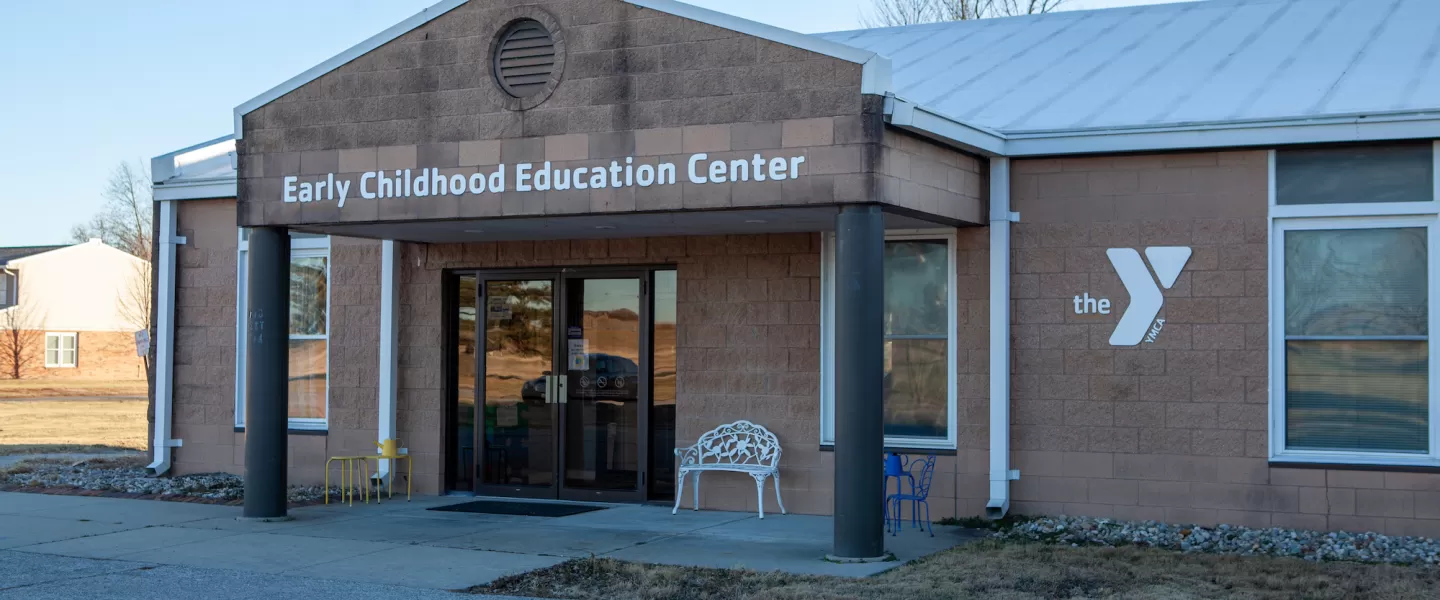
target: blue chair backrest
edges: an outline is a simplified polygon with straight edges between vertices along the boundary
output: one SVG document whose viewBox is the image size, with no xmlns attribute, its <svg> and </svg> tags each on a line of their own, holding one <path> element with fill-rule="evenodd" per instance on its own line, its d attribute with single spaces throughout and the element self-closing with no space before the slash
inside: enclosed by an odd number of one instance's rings
<svg viewBox="0 0 1440 600">
<path fill-rule="evenodd" d="M 927 499 L 934 475 L 937 456 L 932 454 L 926 457 L 923 463 L 913 460 L 910 464 L 911 473 L 915 478 L 915 484 L 914 495 L 921 499 Z M 916 465 L 920 466 L 920 472 L 916 475 L 915 470 Z"/>
</svg>

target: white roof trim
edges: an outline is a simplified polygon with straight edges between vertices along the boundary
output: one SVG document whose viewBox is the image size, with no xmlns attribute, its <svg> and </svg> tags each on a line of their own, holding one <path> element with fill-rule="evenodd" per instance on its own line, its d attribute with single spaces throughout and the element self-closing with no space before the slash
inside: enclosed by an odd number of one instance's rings
<svg viewBox="0 0 1440 600">
<path fill-rule="evenodd" d="M 441 0 L 435 4 L 379 33 L 238 106 L 234 111 L 235 127 L 234 139 L 241 139 L 243 135 L 243 116 L 316 79 L 327 73 L 419 27 L 464 4 L 468 0 Z"/>
<path fill-rule="evenodd" d="M 231 178 L 190 182 L 179 184 L 159 185 L 155 186 L 152 193 L 154 201 L 189 200 L 223 198 L 238 198 L 238 184 L 236 178 Z"/>
<path fill-rule="evenodd" d="M 1019 158 L 1037 156 L 1115 153 L 1237 147 L 1269 147 L 1301 144 L 1332 143 L 1440 138 L 1440 112 L 1430 112 L 1360 115 L 1319 119 L 1296 119 L 1197 124 L 1174 126 L 1014 133 L 1004 133 L 968 124 L 928 108 L 892 96 L 887 99 L 885 111 L 889 124 L 981 155 Z"/>
</svg>

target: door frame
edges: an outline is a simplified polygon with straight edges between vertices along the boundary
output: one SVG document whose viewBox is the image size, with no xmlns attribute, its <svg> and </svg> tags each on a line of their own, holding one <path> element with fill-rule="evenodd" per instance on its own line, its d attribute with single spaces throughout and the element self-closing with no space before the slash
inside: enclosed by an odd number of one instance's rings
<svg viewBox="0 0 1440 600">
<path fill-rule="evenodd" d="M 472 490 L 474 494 L 525 498 L 617 502 L 649 502 L 652 433 L 651 418 L 653 379 L 654 295 L 655 271 L 676 270 L 674 264 L 647 264 L 507 269 L 454 268 L 442 270 L 443 357 L 444 383 L 443 437 L 446 455 L 443 465 L 446 490 L 452 493 L 468 493 L 455 487 L 459 457 L 455 455 L 457 431 L 458 358 L 453 350 L 458 343 L 458 284 L 460 276 L 476 277 L 477 350 L 475 354 L 474 423 Z M 483 480 L 485 453 L 485 346 L 486 324 L 484 313 L 488 281 L 549 280 L 553 282 L 551 372 L 569 376 L 565 361 L 568 342 L 569 308 L 568 290 L 571 280 L 636 278 L 640 283 L 640 320 L 636 440 L 637 486 L 633 491 L 574 489 L 564 486 L 568 395 L 558 402 L 548 404 L 555 427 L 552 449 L 554 458 L 552 484 L 546 487 L 485 484 Z"/>
</svg>

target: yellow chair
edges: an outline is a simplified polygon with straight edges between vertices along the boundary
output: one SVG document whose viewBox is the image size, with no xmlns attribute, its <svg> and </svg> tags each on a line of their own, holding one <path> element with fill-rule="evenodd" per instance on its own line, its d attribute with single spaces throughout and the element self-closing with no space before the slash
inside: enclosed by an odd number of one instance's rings
<svg viewBox="0 0 1440 600">
<path fill-rule="evenodd" d="M 348 500 L 349 505 L 353 506 L 355 488 L 359 488 L 364 504 L 369 502 L 368 487 L 369 475 L 367 457 L 363 456 L 336 456 L 327 460 L 325 471 L 325 478 L 324 503 L 328 506 L 330 488 L 329 484 L 331 464 L 340 460 L 341 492 L 341 504 Z M 364 482 L 363 486 L 355 477 L 356 463 L 360 464 L 360 468 L 364 473 Z"/>
<path fill-rule="evenodd" d="M 380 460 L 398 461 L 403 460 L 407 463 L 406 486 L 406 495 L 407 503 L 411 499 L 413 460 L 408 454 L 399 454 L 398 440 L 388 439 L 381 442 L 376 442 L 376 446 L 380 449 L 380 455 L 367 457 L 376 461 L 376 473 L 380 471 Z M 387 496 L 393 499 L 393 487 L 394 471 L 392 462 L 392 468 L 390 476 L 387 482 Z M 376 496 L 377 503 L 380 503 L 380 491 L 377 483 Z"/>
</svg>

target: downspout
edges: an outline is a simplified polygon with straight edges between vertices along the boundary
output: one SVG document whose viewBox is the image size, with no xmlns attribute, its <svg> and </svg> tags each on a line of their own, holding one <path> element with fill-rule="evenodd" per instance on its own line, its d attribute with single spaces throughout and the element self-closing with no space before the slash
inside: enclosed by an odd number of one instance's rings
<svg viewBox="0 0 1440 600">
<path fill-rule="evenodd" d="M 395 240 L 382 240 L 382 257 L 380 311 L 380 333 L 378 391 L 378 442 L 397 438 L 396 418 L 397 414 L 398 366 L 398 319 L 397 310 L 399 306 L 399 247 Z M 392 460 L 380 460 L 375 477 L 383 481 L 389 479 Z"/>
<path fill-rule="evenodd" d="M 1019 221 L 1019 214 L 1010 211 L 1010 158 L 993 156 L 990 160 L 990 215 L 989 219 L 990 261 L 989 299 L 990 367 L 989 448 L 990 494 L 985 513 L 987 518 L 994 520 L 1004 517 L 1009 512 L 1010 498 L 1009 482 L 1019 478 L 1019 470 L 1010 470 L 1010 277 L 1011 223 Z"/>
<path fill-rule="evenodd" d="M 153 475 L 164 475 L 171 467 L 171 447 L 181 447 L 182 441 L 172 438 L 174 345 L 175 268 L 176 245 L 186 243 L 185 239 L 176 235 L 175 201 L 160 201 L 157 244 L 156 248 L 158 263 L 156 286 L 154 290 L 154 301 L 156 305 L 156 338 L 154 441 L 154 460 L 147 468 Z"/>
</svg>

